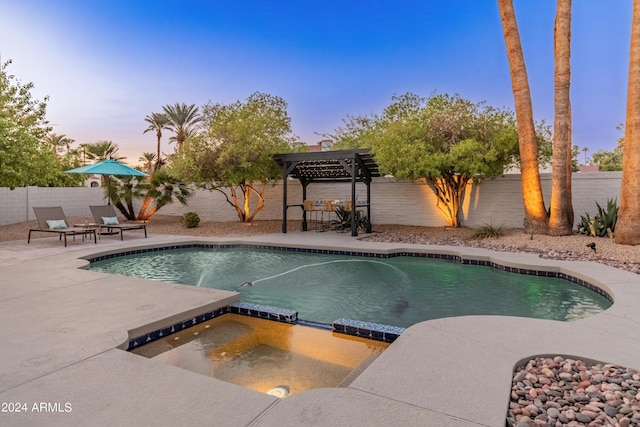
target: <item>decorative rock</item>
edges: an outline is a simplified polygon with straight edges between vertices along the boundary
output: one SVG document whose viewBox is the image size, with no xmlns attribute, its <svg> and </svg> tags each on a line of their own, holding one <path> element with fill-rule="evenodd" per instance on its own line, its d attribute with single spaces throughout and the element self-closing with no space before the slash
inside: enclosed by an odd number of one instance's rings
<svg viewBox="0 0 640 427">
<path fill-rule="evenodd" d="M 565 417 L 569 420 L 575 420 L 576 418 L 576 414 L 574 410 L 573 409 L 569 409 L 564 412 Z"/>
<path fill-rule="evenodd" d="M 527 373 L 526 371 L 522 370 L 515 375 L 513 380 L 515 383 L 520 382 L 526 377 Z"/>
<path fill-rule="evenodd" d="M 558 377 L 563 380 L 568 382 L 573 380 L 573 375 L 567 372 L 562 372 L 558 374 Z"/>
<path fill-rule="evenodd" d="M 517 368 L 514 374 L 507 420 L 507 426 L 545 426 L 566 427 L 579 426 L 600 427 L 616 425 L 622 427 L 640 426 L 640 372 L 611 364 L 588 364 L 582 361 L 556 356 L 545 358 L 536 358 Z"/>
<path fill-rule="evenodd" d="M 547 408 L 547 413 L 548 417 L 555 419 L 557 419 L 560 413 L 560 411 L 556 408 L 552 407 L 548 409 Z"/>
<path fill-rule="evenodd" d="M 584 413 L 582 412 L 580 412 L 575 414 L 575 419 L 580 422 L 583 423 L 590 423 L 593 419 Z"/>
</svg>

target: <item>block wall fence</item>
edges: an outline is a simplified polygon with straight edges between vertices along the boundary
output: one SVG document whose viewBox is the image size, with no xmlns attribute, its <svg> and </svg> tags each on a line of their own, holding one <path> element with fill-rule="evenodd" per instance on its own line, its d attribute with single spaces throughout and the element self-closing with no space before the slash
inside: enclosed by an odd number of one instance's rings
<svg viewBox="0 0 640 427">
<path fill-rule="evenodd" d="M 437 206 L 436 198 L 427 184 L 419 181 L 395 181 L 390 178 L 376 178 L 371 185 L 371 219 L 375 230 L 375 224 L 394 224 L 424 226 L 447 226 L 447 221 Z M 472 227 L 488 224 L 521 228 L 524 215 L 519 174 L 507 174 L 495 179 L 485 180 L 478 184 L 469 184 L 463 206 L 462 225 Z M 52 188 L 27 187 L 15 189 L 0 188 L 0 225 L 4 225 L 34 220 L 33 207 L 50 206 L 62 206 L 67 216 L 91 218 L 89 205 L 106 203 L 102 188 Z M 596 173 L 573 173 L 572 192 L 576 224 L 580 222 L 580 216 L 587 212 L 593 215 L 597 212 L 595 202 L 605 205 L 608 198 L 619 198 L 622 172 L 600 172 Z M 181 215 L 187 212 L 196 212 L 203 221 L 238 221 L 235 211 L 219 191 L 197 190 L 187 206 L 176 203 L 163 207 L 157 214 L 164 215 Z M 280 220 L 282 216 L 282 181 L 266 185 L 264 209 L 257 216 L 256 220 Z M 307 199 L 349 199 L 351 194 L 350 183 L 312 183 L 307 188 Z M 302 203 L 302 187 L 296 179 L 287 182 L 289 204 Z M 550 200 L 551 184 L 551 174 L 541 174 L 541 180 L 547 208 Z M 288 211 L 288 220 L 302 219 L 301 208 L 291 207 Z M 357 183 L 358 200 L 365 199 L 366 189 L 365 184 Z"/>
</svg>

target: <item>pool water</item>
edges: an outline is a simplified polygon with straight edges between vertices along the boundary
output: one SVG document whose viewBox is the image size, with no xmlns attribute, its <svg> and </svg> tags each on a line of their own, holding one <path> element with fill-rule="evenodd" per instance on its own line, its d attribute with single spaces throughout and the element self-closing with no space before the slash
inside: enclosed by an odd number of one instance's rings
<svg viewBox="0 0 640 427">
<path fill-rule="evenodd" d="M 389 344 L 331 332 L 327 330 L 283 323 L 234 314 L 226 314 L 137 348 L 130 351 L 157 361 L 258 391 L 283 398 L 313 388 L 346 386 L 351 378 L 365 367 L 387 348 Z"/>
<path fill-rule="evenodd" d="M 340 317 L 395 326 L 406 327 L 425 320 L 464 315 L 505 315 L 568 321 L 587 317 L 608 308 L 611 304 L 606 298 L 586 288 L 561 279 L 512 273 L 484 266 L 465 265 L 454 261 L 403 256 L 379 258 L 240 248 L 211 249 L 191 248 L 158 251 L 126 256 L 92 263 L 90 269 L 110 273 L 240 292 L 242 301 L 296 310 L 300 319 L 329 324 Z"/>
</svg>

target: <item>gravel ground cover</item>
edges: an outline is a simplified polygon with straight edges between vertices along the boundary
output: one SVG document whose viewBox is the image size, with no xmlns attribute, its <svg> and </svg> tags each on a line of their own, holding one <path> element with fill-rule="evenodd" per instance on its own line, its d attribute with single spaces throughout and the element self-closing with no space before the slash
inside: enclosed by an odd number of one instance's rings
<svg viewBox="0 0 640 427">
<path fill-rule="evenodd" d="M 510 405 L 507 417 L 507 425 L 520 427 L 531 426 L 582 426 L 597 427 L 606 426 L 627 427 L 640 425 L 640 371 L 611 364 L 589 363 L 579 360 L 557 356 L 553 358 L 534 358 L 517 368 L 513 380 Z"/>
</svg>

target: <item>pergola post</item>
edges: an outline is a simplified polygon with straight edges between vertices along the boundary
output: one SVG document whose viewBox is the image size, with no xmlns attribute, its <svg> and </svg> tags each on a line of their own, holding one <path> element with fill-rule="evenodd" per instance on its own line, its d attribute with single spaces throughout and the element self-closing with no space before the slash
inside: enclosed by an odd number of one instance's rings
<svg viewBox="0 0 640 427">
<path fill-rule="evenodd" d="M 287 232 L 287 180 L 287 175 L 288 163 L 284 163 L 283 166 L 283 207 L 282 232 L 286 234 Z"/>
<path fill-rule="evenodd" d="M 351 218 L 351 236 L 358 236 L 358 232 L 356 218 L 356 163 L 355 159 L 351 163 L 350 173 L 351 173 Z"/>
<path fill-rule="evenodd" d="M 367 233 L 371 233 L 372 232 L 371 219 L 371 200 L 370 202 L 371 192 L 370 188 L 371 184 L 371 180 L 366 181 L 366 188 L 367 194 L 366 198 L 367 214 L 367 230 L 366 228 Z"/>
<path fill-rule="evenodd" d="M 307 222 L 307 212 L 305 208 L 304 207 L 305 200 L 307 199 L 307 187 L 308 183 L 306 182 L 302 182 L 301 180 L 302 188 L 302 195 L 303 211 L 302 218 L 303 216 L 302 223 L 302 231 L 307 231 L 308 227 Z"/>
</svg>

